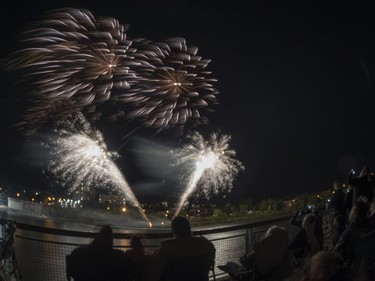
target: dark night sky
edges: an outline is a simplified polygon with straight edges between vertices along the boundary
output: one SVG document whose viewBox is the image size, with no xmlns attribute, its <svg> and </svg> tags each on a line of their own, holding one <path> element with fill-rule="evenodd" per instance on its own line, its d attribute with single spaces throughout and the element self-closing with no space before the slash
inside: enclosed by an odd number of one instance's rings
<svg viewBox="0 0 375 281">
<path fill-rule="evenodd" d="M 188 44 L 199 47 L 199 55 L 212 60 L 208 67 L 218 80 L 216 87 L 220 92 L 215 113 L 208 115 L 211 124 L 196 128 L 201 132 L 219 130 L 232 136 L 231 145 L 247 169 L 237 177 L 231 196 L 238 198 L 245 196 L 260 196 L 275 197 L 304 192 L 313 192 L 328 188 L 335 179 L 345 180 L 350 168 L 360 169 L 364 164 L 375 170 L 374 100 L 375 50 L 375 5 L 370 1 L 247 1 L 240 0 L 224 1 L 134 1 L 26 1 L 22 4 L 18 1 L 2 0 L 0 4 L 0 24 L 1 28 L 0 47 L 3 55 L 15 50 L 17 35 L 30 22 L 39 19 L 44 11 L 52 8 L 71 7 L 88 9 L 96 16 L 111 16 L 123 23 L 131 24 L 127 34 L 132 37 L 145 37 L 155 41 L 170 37 L 185 37 Z M 102 129 L 106 139 L 110 139 L 110 145 L 117 146 L 122 143 L 121 136 L 126 135 L 112 124 L 105 124 Z M 163 137 L 172 142 L 173 138 L 166 135 L 154 137 L 150 132 L 149 140 L 160 142 Z M 129 175 L 130 180 L 137 187 L 137 176 Z M 136 167 L 128 167 L 128 171 L 140 174 Z M 25 148 L 22 153 L 10 157 L 26 157 Z M 6 163 L 2 169 L 9 171 L 9 167 Z M 9 145 L 9 140 L 3 144 Z"/>
</svg>

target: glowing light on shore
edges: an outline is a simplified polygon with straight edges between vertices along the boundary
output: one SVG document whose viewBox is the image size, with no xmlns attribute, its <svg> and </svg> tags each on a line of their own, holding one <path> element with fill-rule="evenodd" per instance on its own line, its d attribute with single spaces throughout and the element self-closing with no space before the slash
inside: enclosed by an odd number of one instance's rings
<svg viewBox="0 0 375 281">
<path fill-rule="evenodd" d="M 179 150 L 175 152 L 175 158 L 178 165 L 184 163 L 190 164 L 190 175 L 187 181 L 187 188 L 181 196 L 177 207 L 175 215 L 179 214 L 182 208 L 190 196 L 196 191 L 200 191 L 204 196 L 209 197 L 210 194 L 217 194 L 221 192 L 229 192 L 233 186 L 233 182 L 239 171 L 244 169 L 242 163 L 235 158 L 236 152 L 229 148 L 229 142 L 231 138 L 229 135 L 220 135 L 217 133 L 213 133 L 208 141 L 204 140 L 203 136 L 196 132 L 192 135 L 188 137 L 193 141 L 186 145 Z"/>
</svg>

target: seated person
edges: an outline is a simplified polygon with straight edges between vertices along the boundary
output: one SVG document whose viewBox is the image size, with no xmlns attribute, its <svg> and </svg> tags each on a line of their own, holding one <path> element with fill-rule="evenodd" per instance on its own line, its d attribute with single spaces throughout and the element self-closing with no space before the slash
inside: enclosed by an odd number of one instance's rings
<svg viewBox="0 0 375 281">
<path fill-rule="evenodd" d="M 131 244 L 131 249 L 130 249 L 125 252 L 125 256 L 126 256 L 130 259 L 131 263 L 131 270 L 133 278 L 135 281 L 140 280 L 140 277 L 147 264 L 149 261 L 150 256 L 145 253 L 145 250 L 142 239 L 143 240 L 141 236 L 136 234 L 131 237 L 130 246 Z"/>
<path fill-rule="evenodd" d="M 300 281 L 349 281 L 342 266 L 343 261 L 341 256 L 337 253 L 333 251 L 319 251 L 308 260 L 303 271 Z"/>
<path fill-rule="evenodd" d="M 113 248 L 113 234 L 112 229 L 109 225 L 105 225 L 100 231 L 92 242 L 88 245 L 79 247 L 73 250 L 70 255 L 67 256 L 67 276 L 69 281 L 72 276 L 75 281 L 105 281 L 112 280 L 110 281 L 123 280 L 121 281 L 129 280 L 130 264 L 129 260 L 126 257 L 124 252 Z"/>
<path fill-rule="evenodd" d="M 295 237 L 290 243 L 289 248 L 293 253 L 295 258 L 299 264 L 303 263 L 310 257 L 322 249 L 317 237 L 315 235 L 315 228 L 316 218 L 314 214 L 308 214 L 303 217 L 302 226 L 299 232 Z"/>
<path fill-rule="evenodd" d="M 214 265 L 216 249 L 213 244 L 209 240 L 202 236 L 193 236 L 191 232 L 191 227 L 189 222 L 185 217 L 177 216 L 171 221 L 172 231 L 175 238 L 162 242 L 160 246 L 151 257 L 149 266 L 142 277 L 142 280 L 149 281 L 157 280 L 170 281 L 209 281 L 209 269 Z"/>
<path fill-rule="evenodd" d="M 228 263 L 224 266 L 219 266 L 218 268 L 228 273 L 233 279 L 240 280 L 247 280 L 250 276 L 254 274 L 261 278 L 272 281 L 273 280 L 282 280 L 290 276 L 293 271 L 293 262 L 292 255 L 288 248 L 288 232 L 283 228 L 275 225 L 270 227 L 267 231 L 264 239 L 254 245 L 254 249 L 251 253 L 247 254 L 240 258 L 240 265 L 233 262 Z"/>
</svg>

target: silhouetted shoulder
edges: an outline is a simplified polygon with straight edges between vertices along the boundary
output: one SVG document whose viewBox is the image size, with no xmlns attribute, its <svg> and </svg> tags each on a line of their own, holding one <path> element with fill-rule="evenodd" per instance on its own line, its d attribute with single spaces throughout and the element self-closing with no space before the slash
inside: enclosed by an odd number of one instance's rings
<svg viewBox="0 0 375 281">
<path fill-rule="evenodd" d="M 88 251 L 89 252 L 87 247 L 85 246 L 80 246 L 82 247 L 78 247 L 74 249 L 71 253 L 71 255 L 76 256 L 87 256 L 89 255 Z"/>
<path fill-rule="evenodd" d="M 193 236 L 191 240 L 199 246 L 205 248 L 214 248 L 214 246 L 212 242 L 205 237 L 203 236 Z"/>
<path fill-rule="evenodd" d="M 113 249 L 111 253 L 112 257 L 117 258 L 127 258 L 127 256 L 126 256 L 124 251 L 117 249 Z"/>
<path fill-rule="evenodd" d="M 168 240 L 163 241 L 159 244 L 161 244 L 161 246 L 167 246 L 172 245 L 177 241 L 174 239 L 170 239 Z"/>
</svg>

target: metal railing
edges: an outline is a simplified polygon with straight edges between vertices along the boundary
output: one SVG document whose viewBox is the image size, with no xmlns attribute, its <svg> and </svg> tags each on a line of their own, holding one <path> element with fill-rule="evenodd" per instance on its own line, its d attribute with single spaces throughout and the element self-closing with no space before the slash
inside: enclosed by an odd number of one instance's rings
<svg viewBox="0 0 375 281">
<path fill-rule="evenodd" d="M 20 223 L 16 223 L 17 225 L 15 247 L 17 261 L 24 281 L 66 281 L 66 272 L 65 257 L 74 249 L 79 246 L 88 244 L 97 232 L 83 232 L 42 227 Z M 262 239 L 266 230 L 272 225 L 287 226 L 291 216 L 287 216 L 251 223 L 240 223 L 226 226 L 201 228 L 198 230 L 193 228 L 194 235 L 203 235 L 211 241 L 212 241 L 216 248 L 215 273 L 211 273 L 210 279 L 213 280 L 213 274 L 215 274 L 216 280 L 227 277 L 227 274 L 219 270 L 216 266 L 223 264 L 229 261 L 236 261 L 244 254 L 252 249 L 254 243 Z M 171 238 L 172 236 L 171 231 L 165 231 L 161 233 L 153 233 L 152 229 L 142 232 L 147 251 L 151 253 L 163 240 Z M 131 234 L 136 232 L 126 231 L 126 233 L 114 232 L 115 247 L 124 251 L 129 248 Z"/>
</svg>

